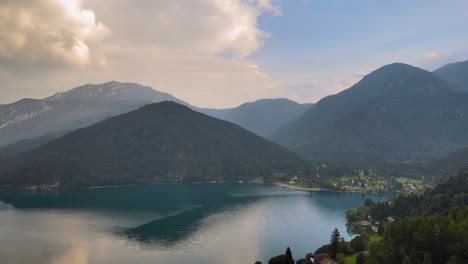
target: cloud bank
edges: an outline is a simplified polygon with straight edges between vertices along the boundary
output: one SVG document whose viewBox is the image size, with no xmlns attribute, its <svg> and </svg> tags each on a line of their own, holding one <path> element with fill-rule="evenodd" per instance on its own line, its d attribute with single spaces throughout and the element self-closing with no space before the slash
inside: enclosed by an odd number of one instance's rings
<svg viewBox="0 0 468 264">
<path fill-rule="evenodd" d="M 96 20 L 94 12 L 88 9 L 82 9 L 80 2 L 76 0 L 69 1 L 61 0 L 38 0 L 34 1 L 18 0 L 7 0 L 0 4 L 0 62 L 20 65 L 36 65 L 40 67 L 69 66 L 82 66 L 88 63 L 90 59 L 90 47 L 91 43 L 97 43 L 110 34 L 110 30 L 104 25 Z"/>
<path fill-rule="evenodd" d="M 138 82 L 172 94 L 196 105 L 215 107 L 232 106 L 251 99 L 280 84 L 271 78 L 253 61 L 246 58 L 261 47 L 269 34 L 259 28 L 257 21 L 261 15 L 281 16 L 281 8 L 277 3 L 269 0 L 180 0 L 174 1 L 152 0 L 7 0 L 0 3 L 0 80 L 3 84 L 1 103 L 5 103 L 25 97 L 42 97 L 86 83 L 106 82 L 112 80 Z"/>
</svg>

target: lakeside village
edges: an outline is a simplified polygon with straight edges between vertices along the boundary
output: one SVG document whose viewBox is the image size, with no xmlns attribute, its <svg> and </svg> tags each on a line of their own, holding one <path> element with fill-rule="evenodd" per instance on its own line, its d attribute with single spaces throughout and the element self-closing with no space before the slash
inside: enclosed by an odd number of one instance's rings
<svg viewBox="0 0 468 264">
<path fill-rule="evenodd" d="M 317 167 L 315 176 L 292 176 L 279 173 L 274 176 L 277 179 L 283 184 L 305 190 L 309 189 L 313 190 L 318 188 L 336 191 L 365 192 L 380 193 L 419 193 L 428 187 L 422 180 L 403 177 L 386 177 L 382 176 L 370 169 L 366 170 L 361 169 L 352 171 L 340 172 L 335 169 L 331 170 L 328 168 L 326 164 L 322 164 Z"/>
</svg>

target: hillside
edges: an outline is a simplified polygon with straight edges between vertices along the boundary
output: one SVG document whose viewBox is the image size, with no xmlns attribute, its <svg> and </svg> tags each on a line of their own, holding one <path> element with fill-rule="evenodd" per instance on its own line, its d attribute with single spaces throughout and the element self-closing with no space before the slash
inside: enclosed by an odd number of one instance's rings
<svg viewBox="0 0 468 264">
<path fill-rule="evenodd" d="M 22 140 L 11 144 L 0 147 L 0 160 L 2 159 L 9 158 L 20 155 L 22 153 L 37 147 L 46 143 L 52 140 L 62 136 L 70 131 L 61 131 L 57 132 L 50 133 L 37 137 L 29 139 Z"/>
<path fill-rule="evenodd" d="M 456 84 L 459 90 L 468 92 L 468 61 L 462 61 L 464 62 L 459 62 L 448 64 L 434 71 L 434 74 L 447 81 L 451 83 Z"/>
<path fill-rule="evenodd" d="M 391 204 L 385 203 L 379 203 L 370 208 L 370 214 L 375 221 L 380 221 L 390 216 L 398 218 L 395 222 L 386 224 L 383 239 L 370 247 L 370 254 L 364 263 L 465 263 L 468 258 L 467 244 L 468 232 L 468 195 L 466 191 L 468 187 L 468 174 L 460 174 L 431 190 L 427 190 L 423 195 L 398 196 Z"/>
<path fill-rule="evenodd" d="M 229 122 L 219 120 L 191 110 L 187 107 L 171 102 L 164 102 L 145 106 L 129 113 L 120 115 L 88 127 L 76 130 L 37 148 L 29 151 L 13 159 L 5 160 L 0 164 L 0 185 L 7 187 L 41 186 L 68 187 L 110 185 L 138 183 L 201 181 L 251 179 L 258 177 L 267 177 L 276 172 L 288 172 L 303 169 L 305 162 L 294 153 Z"/>
<path fill-rule="evenodd" d="M 131 83 L 108 82 L 103 84 L 93 85 L 89 84 L 78 87 L 63 93 L 59 93 L 41 100 L 31 99 L 23 99 L 12 104 L 0 105 L 0 146 L 19 141 L 25 139 L 37 137 L 49 133 L 80 128 L 119 114 L 128 112 L 148 103 L 166 101 L 174 101 L 180 103 L 187 104 L 168 94 L 156 91 L 149 87 Z"/>
<path fill-rule="evenodd" d="M 287 99 L 263 99 L 253 102 L 245 103 L 235 108 L 221 109 L 203 109 L 200 111 L 214 117 L 228 121 L 237 124 L 250 131 L 258 135 L 268 138 L 279 128 L 300 117 L 309 108 L 314 104 L 300 104 Z"/>
<path fill-rule="evenodd" d="M 307 158 L 349 161 L 393 161 L 424 160 L 468 145 L 468 95 L 453 91 L 453 86 L 431 73 L 409 65 L 395 63 L 377 69 L 350 88 L 338 94 L 322 99 L 297 120 L 279 129 L 271 139 L 296 151 Z"/>
<path fill-rule="evenodd" d="M 148 87 L 133 83 L 122 83 L 113 81 L 107 83 L 94 85 L 90 84 L 84 85 L 63 93 L 59 93 L 44 99 L 24 99 L 11 104 L 0 105 L 0 146 L 6 145 L 29 139 L 45 136 L 62 131 L 76 129 L 90 125 L 116 115 L 126 113 L 147 104 L 165 101 L 171 101 L 188 106 L 196 111 L 237 124 L 252 132 L 267 138 L 278 128 L 294 120 L 304 113 L 313 104 L 301 104 L 285 99 L 265 99 L 243 104 L 237 108 L 217 109 L 199 108 L 182 101 L 169 94 L 160 92 Z"/>
</svg>

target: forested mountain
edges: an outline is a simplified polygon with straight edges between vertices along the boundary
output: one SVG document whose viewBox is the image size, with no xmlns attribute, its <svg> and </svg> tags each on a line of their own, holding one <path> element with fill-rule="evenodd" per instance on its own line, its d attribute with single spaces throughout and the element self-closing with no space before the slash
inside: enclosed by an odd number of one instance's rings
<svg viewBox="0 0 468 264">
<path fill-rule="evenodd" d="M 0 168 L 0 185 L 7 187 L 41 186 L 54 187 L 68 187 L 110 185 L 138 183 L 200 181 L 250 179 L 261 177 L 269 177 L 275 172 L 288 172 L 299 171 L 306 167 L 306 163 L 294 153 L 265 139 L 245 130 L 237 125 L 205 115 L 173 102 L 163 102 L 145 106 L 129 113 L 114 117 L 85 128 L 78 129 L 15 158 L 1 161 Z"/>
<path fill-rule="evenodd" d="M 0 146 L 0 160 L 2 159 L 9 158 L 20 155 L 20 154 L 29 150 L 40 146 L 52 140 L 62 136 L 70 131 L 60 131 L 46 134 L 41 136 L 29 139 L 22 140 L 5 146 Z"/>
<path fill-rule="evenodd" d="M 182 101 L 168 94 L 157 91 L 149 87 L 131 83 L 108 82 L 103 84 L 95 85 L 87 84 L 63 93 L 58 93 L 50 97 L 41 100 L 31 99 L 23 99 L 12 104 L 0 105 L 0 146 L 19 141 L 25 139 L 37 137 L 42 135 L 55 132 L 80 128 L 119 114 L 128 112 L 148 103 L 166 101 L 173 101 L 183 104 L 187 104 Z"/>
<path fill-rule="evenodd" d="M 457 85 L 456 89 L 463 91 L 468 92 L 468 61 L 462 61 L 464 62 L 459 62 L 448 64 L 434 71 L 434 74 L 449 82 Z"/>
<path fill-rule="evenodd" d="M 300 104 L 287 99 L 262 99 L 254 102 L 245 103 L 235 108 L 223 109 L 201 109 L 201 112 L 239 125 L 248 130 L 258 135 L 268 138 L 279 128 L 300 117 L 309 108 L 314 104 Z"/>
<path fill-rule="evenodd" d="M 340 93 L 322 99 L 297 120 L 279 129 L 271 139 L 296 151 L 307 158 L 332 160 L 374 162 L 375 161 L 394 161 L 423 160 L 464 147 L 468 146 L 468 94 L 454 91 L 453 86 L 430 72 L 405 64 L 395 63 L 377 69 L 350 88 Z"/>
<path fill-rule="evenodd" d="M 87 84 L 63 93 L 59 93 L 47 98 L 39 100 L 33 99 L 24 99 L 11 104 L 0 105 L 0 146 L 14 143 L 22 140 L 45 136 L 67 130 L 71 130 L 87 126 L 113 116 L 134 110 L 146 104 L 164 101 L 171 101 L 188 106 L 194 110 L 225 120 L 238 124 L 248 130 L 264 137 L 270 136 L 274 130 L 294 120 L 304 113 L 313 104 L 301 104 L 285 99 L 266 99 L 244 104 L 236 108 L 216 109 L 198 108 L 176 98 L 172 95 L 154 90 L 150 87 L 132 83 L 113 82 L 95 85 Z"/>
<path fill-rule="evenodd" d="M 381 163 L 375 166 L 375 170 L 382 176 L 392 178 L 403 177 L 415 179 L 424 180 L 426 184 L 430 184 L 432 185 L 443 182 L 450 177 L 456 175 L 460 172 L 468 172 L 468 148 L 462 148 L 464 149 L 459 149 L 429 160 L 418 162 L 414 162 L 406 163 L 402 162 L 398 163 Z"/>
</svg>

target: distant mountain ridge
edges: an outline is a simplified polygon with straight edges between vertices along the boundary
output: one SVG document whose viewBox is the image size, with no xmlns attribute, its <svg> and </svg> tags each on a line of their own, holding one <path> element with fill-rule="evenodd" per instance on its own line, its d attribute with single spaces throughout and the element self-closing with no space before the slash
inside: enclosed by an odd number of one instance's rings
<svg viewBox="0 0 468 264">
<path fill-rule="evenodd" d="M 276 99 L 261 99 L 254 102 L 245 103 L 237 107 L 226 109 L 201 109 L 202 112 L 217 118 L 225 120 L 239 125 L 256 134 L 269 139 L 277 129 L 298 118 L 308 109 L 314 105 L 312 104 L 300 104 L 291 100 L 282 98 Z"/>
<path fill-rule="evenodd" d="M 456 85 L 457 85 L 458 90 L 468 92 L 468 61 L 464 61 L 462 62 L 450 63 L 434 71 L 433 73 L 445 80 Z"/>
<path fill-rule="evenodd" d="M 70 130 L 86 126 L 115 115 L 133 110 L 145 104 L 153 102 L 172 101 L 187 105 L 188 104 L 176 98 L 169 94 L 156 91 L 149 87 L 131 83 L 121 83 L 113 81 L 107 83 L 96 85 L 87 84 L 73 89 L 67 92 L 59 93 L 41 100 L 31 99 L 23 99 L 12 104 L 0 105 L 0 146 L 49 133 L 66 130 Z"/>
<path fill-rule="evenodd" d="M 452 85 L 429 72 L 406 64 L 396 63 L 377 69 L 350 88 L 338 94 L 326 97 L 305 112 L 303 116 L 278 130 L 272 138 L 276 142 L 288 147 L 308 158 L 318 158 L 327 160 L 362 161 L 398 161 L 428 159 L 439 154 L 451 151 L 468 145 L 468 94 L 454 92 Z"/>
<path fill-rule="evenodd" d="M 198 108 L 169 94 L 154 90 L 150 87 L 132 83 L 122 83 L 113 81 L 107 83 L 94 85 L 90 84 L 80 86 L 69 91 L 61 93 L 42 99 L 23 99 L 11 104 L 0 105 L 0 146 L 17 142 L 22 140 L 35 138 L 47 134 L 84 127 L 113 116 L 134 110 L 146 104 L 164 101 L 172 101 L 189 107 L 200 112 L 241 125 L 248 130 L 265 137 L 270 136 L 274 130 L 297 118 L 308 108 L 311 104 L 301 104 L 285 99 L 266 99 L 244 104 L 236 108 L 216 109 Z"/>
<path fill-rule="evenodd" d="M 237 125 L 208 116 L 173 102 L 163 102 L 144 106 L 134 111 L 113 117 L 85 128 L 76 130 L 11 159 L 0 161 L 0 186 L 7 187 L 44 186 L 53 187 L 74 187 L 145 183 L 199 181 L 253 179 L 259 177 L 271 177 L 274 172 L 290 172 L 304 169 L 307 163 L 296 154 L 246 130 Z"/>
</svg>

